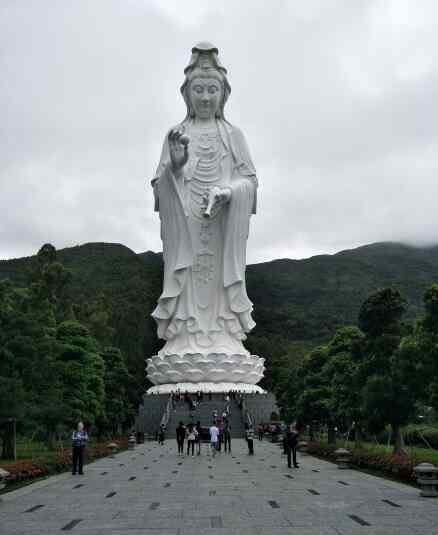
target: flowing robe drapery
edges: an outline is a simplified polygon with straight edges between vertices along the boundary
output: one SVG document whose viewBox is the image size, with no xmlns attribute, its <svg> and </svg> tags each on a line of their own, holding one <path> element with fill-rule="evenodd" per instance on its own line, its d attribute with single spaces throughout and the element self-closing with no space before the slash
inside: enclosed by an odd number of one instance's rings
<svg viewBox="0 0 438 535">
<path fill-rule="evenodd" d="M 216 217 L 206 226 L 191 209 L 192 198 L 191 181 L 196 174 L 197 158 L 191 143 L 189 147 L 189 160 L 180 176 L 175 176 L 171 169 L 168 141 L 166 136 L 158 169 L 152 182 L 155 196 L 155 208 L 160 214 L 164 261 L 164 273 L 163 290 L 156 308 L 152 314 L 157 323 L 159 337 L 166 340 L 173 353 L 184 346 L 195 352 L 217 350 L 235 352 L 244 350 L 241 341 L 255 324 L 251 316 L 252 304 L 247 295 L 245 282 L 246 250 L 250 217 L 256 210 L 256 196 L 257 184 L 256 173 L 244 137 L 240 130 L 219 118 L 216 122 L 222 146 L 221 160 L 218 169 L 220 185 L 231 189 L 231 201 L 220 208 Z M 212 262 L 217 262 L 214 266 L 207 263 L 203 266 L 202 245 L 208 238 L 215 253 Z M 183 125 L 190 138 L 191 121 L 187 120 Z M 202 286 L 199 277 L 204 277 Z M 198 296 L 204 292 L 207 297 Z M 213 290 L 217 295 L 211 296 Z"/>
</svg>

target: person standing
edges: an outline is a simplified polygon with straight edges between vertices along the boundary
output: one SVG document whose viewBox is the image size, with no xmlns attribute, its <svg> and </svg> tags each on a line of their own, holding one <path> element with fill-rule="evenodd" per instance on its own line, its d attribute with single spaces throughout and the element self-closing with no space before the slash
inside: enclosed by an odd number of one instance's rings
<svg viewBox="0 0 438 535">
<path fill-rule="evenodd" d="M 199 420 L 196 425 L 196 430 L 197 432 L 196 437 L 197 451 L 197 455 L 200 455 L 201 453 L 201 435 L 202 431 L 201 427 L 201 423 Z"/>
<path fill-rule="evenodd" d="M 190 449 L 191 447 L 192 457 L 194 456 L 194 450 L 196 438 L 197 431 L 192 422 L 188 425 L 187 434 L 187 441 L 188 439 L 187 448 L 187 456 L 189 456 Z"/>
<path fill-rule="evenodd" d="M 186 433 L 186 429 L 182 421 L 180 421 L 178 426 L 176 429 L 176 436 L 178 448 L 178 456 L 182 456 L 184 452 L 184 441 Z"/>
<path fill-rule="evenodd" d="M 292 468 L 291 463 L 292 459 L 290 458 L 293 457 L 293 464 L 295 468 L 298 468 L 299 466 L 297 462 L 297 455 L 296 453 L 297 449 L 298 437 L 299 433 L 296 427 L 296 424 L 291 424 L 288 428 L 286 434 L 285 440 L 286 444 L 286 452 L 287 456 L 288 468 Z"/>
<path fill-rule="evenodd" d="M 210 444 L 212 452 L 212 456 L 215 457 L 218 447 L 219 428 L 216 425 L 216 421 L 213 421 L 213 425 L 209 428 L 210 438 Z"/>
<path fill-rule="evenodd" d="M 164 445 L 165 435 L 165 429 L 163 424 L 161 424 L 160 427 L 158 434 L 158 441 L 159 445 Z"/>
<path fill-rule="evenodd" d="M 229 423 L 226 419 L 225 422 L 223 430 L 224 446 L 225 452 L 231 453 L 231 428 Z"/>
<path fill-rule="evenodd" d="M 262 423 L 259 423 L 257 427 L 258 436 L 258 440 L 261 441 L 263 440 L 264 431 Z"/>
<path fill-rule="evenodd" d="M 247 423 L 245 426 L 246 429 L 245 434 L 248 447 L 248 451 L 249 455 L 254 455 L 254 431 L 251 425 Z"/>
<path fill-rule="evenodd" d="M 73 431 L 72 436 L 72 475 L 76 475 L 77 472 L 79 475 L 83 475 L 83 468 L 84 452 L 86 444 L 88 441 L 88 434 L 84 429 L 84 425 L 82 422 L 78 422 L 77 431 Z"/>
<path fill-rule="evenodd" d="M 222 445 L 224 440 L 223 429 L 224 431 L 224 426 L 223 421 L 220 421 L 218 425 L 217 423 L 217 426 L 219 430 L 218 443 L 217 445 L 217 449 L 220 453 L 222 450 Z"/>
</svg>

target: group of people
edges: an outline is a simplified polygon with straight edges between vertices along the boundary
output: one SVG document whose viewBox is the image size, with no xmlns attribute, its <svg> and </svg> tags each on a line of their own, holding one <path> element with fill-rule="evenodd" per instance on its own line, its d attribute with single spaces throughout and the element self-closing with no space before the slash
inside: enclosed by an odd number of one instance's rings
<svg viewBox="0 0 438 535">
<path fill-rule="evenodd" d="M 179 456 L 183 456 L 185 443 L 187 442 L 186 456 L 195 455 L 195 449 L 197 455 L 201 455 L 201 442 L 206 436 L 207 429 L 202 427 L 199 420 L 196 424 L 190 423 L 185 426 L 181 420 L 176 430 L 176 437 Z M 231 428 L 228 420 L 224 417 L 223 421 L 214 419 L 212 424 L 208 429 L 208 438 L 213 457 L 224 448 L 225 453 L 231 453 Z M 79 422 L 77 428 L 72 434 L 72 475 L 83 475 L 84 451 L 89 438 L 83 423 Z M 292 468 L 292 463 L 295 468 L 299 467 L 297 460 L 297 449 L 299 430 L 297 424 L 293 423 L 286 427 L 283 433 L 283 452 L 287 457 L 288 468 Z M 248 422 L 245 426 L 245 438 L 247 443 L 249 455 L 254 455 L 254 429 Z M 265 429 L 263 424 L 258 424 L 257 431 L 259 440 L 263 440 Z M 164 444 L 164 427 L 161 425 L 158 438 L 159 444 Z"/>
<path fill-rule="evenodd" d="M 206 435 L 206 429 L 202 427 L 199 420 L 196 424 L 190 423 L 185 426 L 181 420 L 176 430 L 176 437 L 179 457 L 184 455 L 184 445 L 187 440 L 187 448 L 186 453 L 188 457 L 190 455 L 195 456 L 195 448 L 197 456 L 201 454 L 201 444 Z M 231 426 L 226 418 L 221 421 L 214 420 L 212 424 L 208 429 L 208 437 L 213 457 L 224 447 L 225 452 L 231 453 Z"/>
<path fill-rule="evenodd" d="M 177 403 L 187 403 L 189 410 L 194 411 L 201 403 L 204 399 L 204 392 L 200 390 L 193 394 L 190 394 L 188 391 L 182 392 L 179 390 L 174 391 L 176 392 L 171 392 L 170 397 L 172 405 L 173 410 L 176 410 Z M 231 390 L 223 394 L 223 398 L 229 408 L 230 401 L 233 400 L 237 401 L 240 409 L 242 408 L 243 397 L 241 392 L 236 390 Z M 205 394 L 210 402 L 213 398 L 213 395 L 211 391 Z"/>
</svg>

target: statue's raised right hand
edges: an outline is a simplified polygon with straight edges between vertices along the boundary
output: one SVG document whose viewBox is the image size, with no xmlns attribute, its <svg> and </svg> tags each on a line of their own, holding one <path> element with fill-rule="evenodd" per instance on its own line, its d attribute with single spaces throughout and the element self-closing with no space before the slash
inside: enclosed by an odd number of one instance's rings
<svg viewBox="0 0 438 535">
<path fill-rule="evenodd" d="M 171 130 L 168 136 L 169 149 L 172 169 L 173 173 L 179 174 L 184 166 L 188 160 L 188 150 L 189 138 L 184 134 L 184 130 Z"/>
</svg>

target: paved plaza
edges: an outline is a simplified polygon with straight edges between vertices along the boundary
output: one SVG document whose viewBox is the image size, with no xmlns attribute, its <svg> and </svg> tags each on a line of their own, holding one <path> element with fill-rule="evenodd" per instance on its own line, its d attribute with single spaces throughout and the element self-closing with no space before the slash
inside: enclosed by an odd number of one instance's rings
<svg viewBox="0 0 438 535">
<path fill-rule="evenodd" d="M 415 488 L 351 470 L 338 470 L 336 466 L 309 456 L 300 457 L 300 469 L 288 469 L 278 446 L 267 442 L 255 442 L 255 456 L 247 456 L 246 442 L 234 439 L 232 455 L 218 454 L 214 459 L 207 455 L 207 445 L 200 457 L 177 457 L 175 440 L 168 440 L 164 447 L 151 442 L 136 447 L 135 451 L 126 451 L 113 458 L 105 458 L 87 466 L 85 476 L 60 475 L 4 495 L 0 507 L 0 535 L 48 535 L 65 531 L 80 535 L 290 535 L 388 535 L 437 534 L 438 518 L 438 500 L 419 498 L 419 492 Z"/>
</svg>

